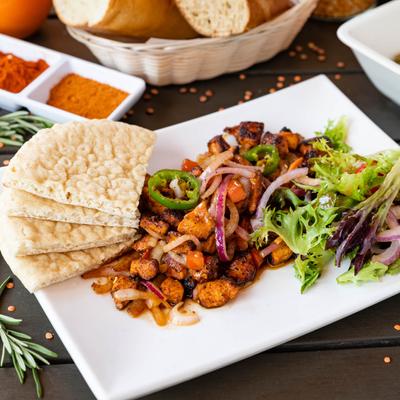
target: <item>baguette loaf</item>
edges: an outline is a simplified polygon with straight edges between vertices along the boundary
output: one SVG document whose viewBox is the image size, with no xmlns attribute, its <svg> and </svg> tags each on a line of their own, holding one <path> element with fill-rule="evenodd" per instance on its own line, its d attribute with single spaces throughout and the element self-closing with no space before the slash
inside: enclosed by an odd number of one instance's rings
<svg viewBox="0 0 400 400">
<path fill-rule="evenodd" d="M 240 34 L 273 18 L 287 9 L 292 5 L 291 0 L 176 0 L 177 5 L 183 15 L 196 32 L 202 35 L 210 37 L 224 37 L 232 35 Z"/>
<path fill-rule="evenodd" d="M 195 37 L 199 35 L 190 27 L 177 8 L 173 0 L 58 0 L 54 0 L 54 6 L 59 18 L 67 25 L 101 33 L 112 34 L 121 36 L 144 37 L 154 37 L 170 39 L 186 39 Z"/>
</svg>

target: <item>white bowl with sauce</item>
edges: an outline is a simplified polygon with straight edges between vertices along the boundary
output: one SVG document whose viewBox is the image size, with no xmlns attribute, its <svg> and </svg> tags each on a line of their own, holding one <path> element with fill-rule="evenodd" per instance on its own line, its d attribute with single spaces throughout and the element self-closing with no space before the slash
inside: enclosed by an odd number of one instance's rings
<svg viewBox="0 0 400 400">
<path fill-rule="evenodd" d="M 386 96 L 399 105 L 400 105 L 400 65 L 396 63 L 393 59 L 396 55 L 400 53 L 400 0 L 394 0 L 379 7 L 366 12 L 361 15 L 356 17 L 342 25 L 339 29 L 337 33 L 340 40 L 351 48 L 365 72 L 374 85 Z"/>
</svg>

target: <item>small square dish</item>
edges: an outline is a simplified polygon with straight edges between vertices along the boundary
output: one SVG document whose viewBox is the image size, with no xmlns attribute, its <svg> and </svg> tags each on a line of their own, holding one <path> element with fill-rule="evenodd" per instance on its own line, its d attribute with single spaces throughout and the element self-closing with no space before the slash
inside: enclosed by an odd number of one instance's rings
<svg viewBox="0 0 400 400">
<path fill-rule="evenodd" d="M 145 89 L 145 83 L 142 79 L 89 62 L 32 44 L 24 41 L 0 34 L 0 52 L 13 54 L 27 60 L 34 60 L 43 59 L 50 66 L 19 93 L 13 93 L 0 89 L 0 107 L 10 111 L 15 111 L 23 106 L 33 113 L 47 118 L 55 122 L 64 122 L 74 120 L 85 120 L 82 116 L 62 110 L 47 104 L 50 91 L 57 84 L 67 75 L 72 73 L 113 87 L 128 93 L 127 97 L 110 113 L 107 119 L 118 120 L 139 100 Z"/>
<path fill-rule="evenodd" d="M 396 55 L 400 54 L 400 46 L 399 42 L 400 32 L 400 25 L 399 21 L 400 9 L 400 0 L 393 0 L 379 7 L 366 12 L 352 19 L 341 26 L 337 33 L 340 40 L 351 48 L 361 65 L 372 82 L 381 92 L 395 102 L 400 105 L 400 65 L 393 60 Z"/>
<path fill-rule="evenodd" d="M 223 307 L 211 309 L 199 309 L 200 322 L 194 325 L 157 327 L 149 318 L 132 319 L 127 313 L 116 312 L 110 296 L 98 296 L 90 289 L 90 282 L 78 277 L 36 292 L 36 297 L 97 399 L 104 400 L 121 400 L 135 398 L 198 376 L 273 347 L 359 311 L 400 292 L 400 276 L 385 276 L 380 283 L 363 285 L 359 287 L 337 285 L 336 278 L 343 270 L 327 264 L 318 285 L 302 296 L 291 266 L 265 271 L 254 284 L 243 290 L 240 297 Z M 159 130 L 156 144 L 149 166 L 150 174 L 161 168 L 177 168 L 184 157 L 193 158 L 206 148 L 207 141 L 227 126 L 232 126 L 241 121 L 262 121 L 271 132 L 277 131 L 286 126 L 309 137 L 325 126 L 327 120 L 347 116 L 350 122 L 349 143 L 357 153 L 366 154 L 398 146 L 351 102 L 323 75 L 270 95 L 261 97 L 243 104 L 190 121 Z"/>
</svg>

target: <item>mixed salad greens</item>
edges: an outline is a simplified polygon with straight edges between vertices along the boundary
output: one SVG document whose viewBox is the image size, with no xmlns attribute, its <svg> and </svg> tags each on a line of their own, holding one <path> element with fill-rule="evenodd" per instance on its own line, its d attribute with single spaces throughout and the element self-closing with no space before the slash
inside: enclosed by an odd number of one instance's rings
<svg viewBox="0 0 400 400">
<path fill-rule="evenodd" d="M 296 255 L 294 266 L 296 277 L 300 280 L 302 293 L 311 287 L 321 275 L 324 267 L 331 260 L 335 260 L 335 264 L 340 267 L 344 259 L 349 259 L 350 268 L 336 279 L 339 284 L 377 281 L 386 274 L 400 274 L 400 212 L 400 150 L 388 150 L 366 157 L 351 152 L 351 148 L 346 142 L 348 127 L 347 119 L 343 117 L 337 122 L 329 121 L 324 132 L 316 132 L 316 137 L 308 141 L 315 151 L 315 156 L 309 160 L 309 168 L 303 168 L 302 175 L 293 178 L 291 188 L 281 186 L 270 196 L 268 204 L 263 210 L 261 221 L 253 221 L 253 229 L 252 239 L 259 248 L 268 244 L 270 235 L 279 236 Z"/>
</svg>

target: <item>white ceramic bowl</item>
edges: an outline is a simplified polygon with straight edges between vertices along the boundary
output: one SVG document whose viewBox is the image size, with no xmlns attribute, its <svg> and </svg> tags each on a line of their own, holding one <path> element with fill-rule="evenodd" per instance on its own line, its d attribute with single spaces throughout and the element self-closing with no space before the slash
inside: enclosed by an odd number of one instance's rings
<svg viewBox="0 0 400 400">
<path fill-rule="evenodd" d="M 365 72 L 375 86 L 385 95 L 400 105 L 400 65 L 393 61 L 393 57 L 400 52 L 400 0 L 394 0 L 379 7 L 366 12 L 343 24 L 338 31 L 338 36 L 340 40 L 351 48 Z"/>
</svg>

